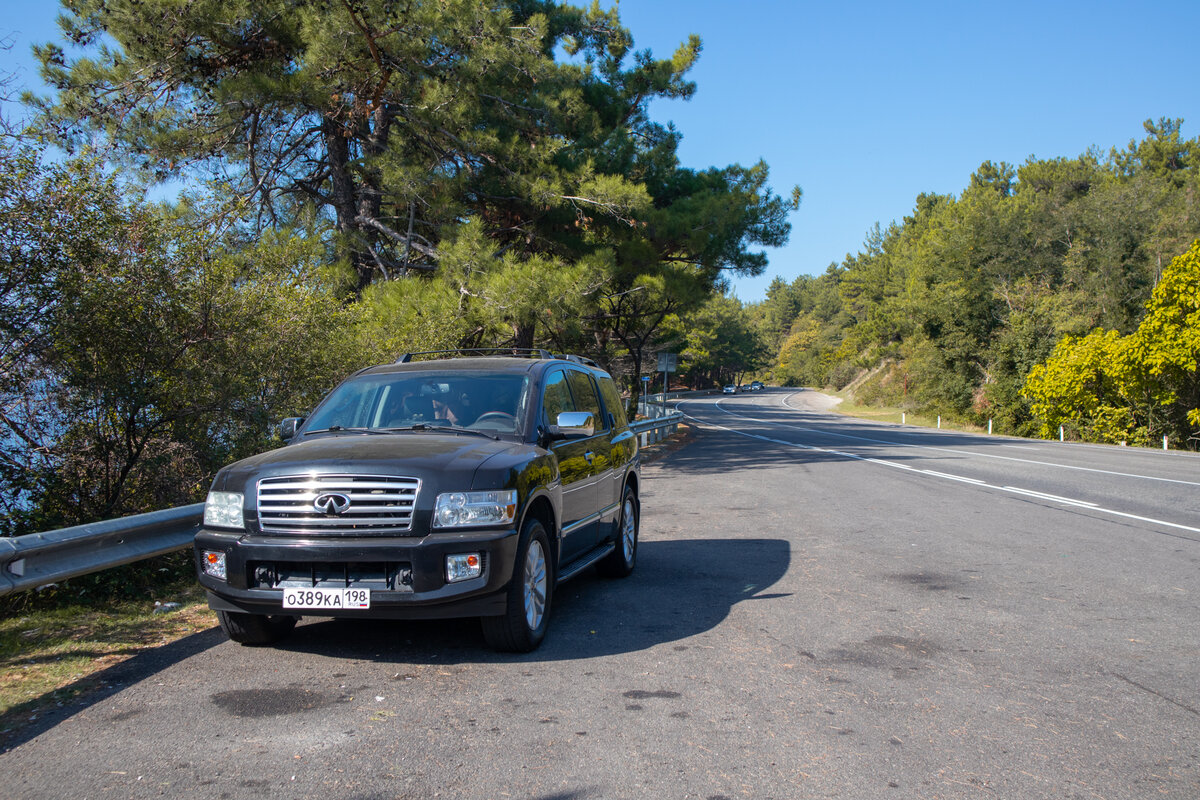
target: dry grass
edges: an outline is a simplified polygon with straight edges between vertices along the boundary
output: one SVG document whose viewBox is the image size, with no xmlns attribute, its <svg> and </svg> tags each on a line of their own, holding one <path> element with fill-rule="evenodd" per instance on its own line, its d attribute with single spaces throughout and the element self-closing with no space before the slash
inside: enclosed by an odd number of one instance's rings
<svg viewBox="0 0 1200 800">
<path fill-rule="evenodd" d="M 896 407 L 868 406 L 855 404 L 851 399 L 843 399 L 843 401 L 831 410 L 838 413 L 868 420 L 901 424 L 917 427 L 938 428 L 938 420 L 937 416 L 928 416 L 905 411 Z M 941 429 L 979 433 L 986 430 L 978 426 L 942 418 Z M 840 393 L 835 393 L 839 396 L 845 396 Z"/>
<path fill-rule="evenodd" d="M 120 602 L 102 608 L 73 606 L 31 612 L 0 619 L 0 734 L 36 717 L 42 708 L 60 706 L 96 687 L 95 675 L 148 649 L 158 647 L 215 626 L 215 614 L 208 609 L 200 586 L 193 584 L 166 594 L 165 600 L 181 604 L 178 609 L 157 613 L 152 602 Z"/>
</svg>

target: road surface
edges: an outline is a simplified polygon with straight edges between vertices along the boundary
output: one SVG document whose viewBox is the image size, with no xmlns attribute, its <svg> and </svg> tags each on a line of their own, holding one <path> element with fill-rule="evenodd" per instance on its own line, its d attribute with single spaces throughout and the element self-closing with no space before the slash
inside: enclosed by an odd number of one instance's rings
<svg viewBox="0 0 1200 800">
<path fill-rule="evenodd" d="M 106 675 L 110 688 L 18 731 L 0 760 L 4 797 L 86 797 L 539 798 L 1200 798 L 1200 458 L 1187 454 L 1016 440 L 862 422 L 827 413 L 815 392 L 769 391 L 682 401 L 696 429 L 689 444 L 645 468 L 640 562 L 632 578 L 612 582 L 587 574 L 559 591 L 549 638 L 533 655 L 501 657 L 486 650 L 476 623 L 353 623 L 305 620 L 287 645 L 272 649 L 237 647 L 212 630 L 136 658 Z"/>
</svg>

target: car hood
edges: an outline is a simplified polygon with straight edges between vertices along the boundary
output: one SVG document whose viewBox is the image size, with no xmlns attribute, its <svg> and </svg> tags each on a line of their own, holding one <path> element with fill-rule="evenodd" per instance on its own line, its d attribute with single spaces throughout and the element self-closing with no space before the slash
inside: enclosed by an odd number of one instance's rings
<svg viewBox="0 0 1200 800">
<path fill-rule="evenodd" d="M 416 478 L 431 486 L 453 486 L 458 490 L 470 488 L 476 470 L 493 456 L 530 449 L 529 445 L 508 441 L 498 441 L 475 436 L 430 432 L 402 432 L 387 434 L 335 434 L 312 438 L 248 458 L 225 467 L 217 476 L 212 488 L 219 491 L 249 491 L 253 482 L 262 478 L 310 473 L 387 475 Z"/>
</svg>

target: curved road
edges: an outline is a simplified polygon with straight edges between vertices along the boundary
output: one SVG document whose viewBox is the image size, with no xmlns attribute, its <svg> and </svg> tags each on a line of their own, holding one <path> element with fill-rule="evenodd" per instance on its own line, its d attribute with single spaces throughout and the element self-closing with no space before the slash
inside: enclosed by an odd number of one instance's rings
<svg viewBox="0 0 1200 800">
<path fill-rule="evenodd" d="M 828 401 L 813 392 L 771 391 L 679 403 L 698 428 L 690 444 L 645 468 L 643 540 L 634 577 L 620 582 L 584 576 L 558 594 L 550 637 L 534 655 L 507 658 L 486 651 L 475 623 L 303 623 L 285 648 L 239 648 L 210 630 L 110 670 L 108 689 L 12 734 L 0 762 L 5 797 L 138 797 L 503 798 L 1197 798 L 1200 785 L 1200 459 L 1192 455 L 986 437 L 862 422 L 825 413 Z"/>
</svg>

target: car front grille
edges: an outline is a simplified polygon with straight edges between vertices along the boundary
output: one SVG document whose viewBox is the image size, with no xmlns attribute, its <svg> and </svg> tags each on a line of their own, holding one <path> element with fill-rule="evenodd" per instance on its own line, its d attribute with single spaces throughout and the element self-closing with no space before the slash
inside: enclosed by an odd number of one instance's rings
<svg viewBox="0 0 1200 800">
<path fill-rule="evenodd" d="M 264 478 L 258 482 L 258 505 L 259 523 L 263 533 L 300 533 L 314 535 L 387 535 L 411 531 L 413 511 L 420 486 L 419 479 L 385 476 L 331 474 L 309 475 Z M 325 500 L 322 508 L 314 504 L 319 498 Z"/>
<path fill-rule="evenodd" d="M 316 562 L 252 561 L 248 563 L 249 588 L 281 589 L 286 588 L 362 588 L 391 591 L 412 592 L 412 577 L 411 564 L 407 562 Z"/>
</svg>

